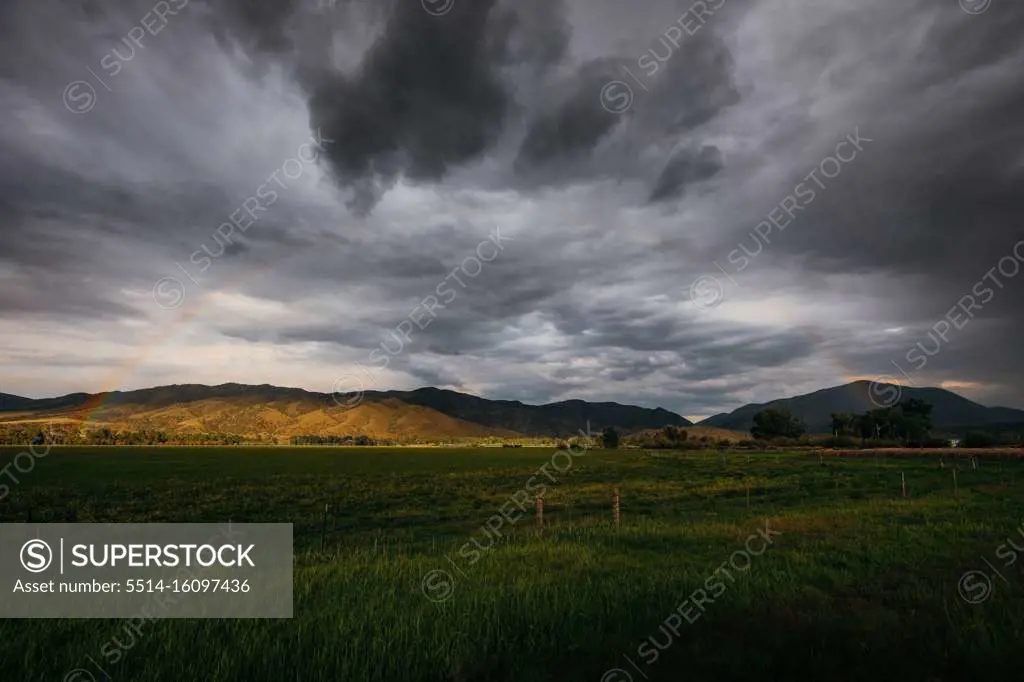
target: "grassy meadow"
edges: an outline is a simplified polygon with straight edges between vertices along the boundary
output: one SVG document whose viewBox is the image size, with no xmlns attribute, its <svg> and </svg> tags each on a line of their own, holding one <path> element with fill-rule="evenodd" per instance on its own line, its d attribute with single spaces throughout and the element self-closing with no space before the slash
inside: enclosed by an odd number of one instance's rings
<svg viewBox="0 0 1024 682">
<path fill-rule="evenodd" d="M 966 458 L 892 457 L 820 457 L 813 453 L 598 450 L 553 459 L 554 449 L 459 448 L 55 447 L 0 500 L 2 522 L 291 522 L 296 538 L 293 620 L 166 620 L 146 624 L 135 637 L 117 620 L 0 620 L 0 680 L 85 682 L 99 680 L 255 682 L 361 680 L 497 681 L 586 680 L 596 682 L 776 680 L 950 682 L 969 679 L 1018 679 L 1024 662 L 1024 560 L 1008 566 L 996 553 L 1010 539 L 1024 548 L 1024 461 L 983 457 L 975 469 Z M 543 533 L 537 528 L 533 506 L 486 530 L 504 504 L 538 481 L 545 485 Z M 611 524 L 614 488 L 621 494 L 621 526 Z M 113 662 L 100 653 L 116 637 L 120 655 Z M 0 467 L 25 449 L 0 447 Z M 971 570 L 986 572 L 991 584 L 976 575 L 965 585 L 960 576 Z"/>
</svg>

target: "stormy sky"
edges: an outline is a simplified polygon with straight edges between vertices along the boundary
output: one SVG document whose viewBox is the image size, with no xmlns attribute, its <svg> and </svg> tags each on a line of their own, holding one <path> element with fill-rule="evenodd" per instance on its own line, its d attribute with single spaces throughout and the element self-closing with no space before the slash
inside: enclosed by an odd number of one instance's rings
<svg viewBox="0 0 1024 682">
<path fill-rule="evenodd" d="M 982 403 L 1024 407 L 1024 77 L 1024 3 L 1008 0 L 682 0 L 6 0 L 0 8 L 0 392 L 36 397 L 177 383 L 268 383 L 323 391 L 438 386 L 495 398 L 545 402 L 574 398 L 619 401 L 701 416 L 862 378 L 948 387 Z"/>
</svg>

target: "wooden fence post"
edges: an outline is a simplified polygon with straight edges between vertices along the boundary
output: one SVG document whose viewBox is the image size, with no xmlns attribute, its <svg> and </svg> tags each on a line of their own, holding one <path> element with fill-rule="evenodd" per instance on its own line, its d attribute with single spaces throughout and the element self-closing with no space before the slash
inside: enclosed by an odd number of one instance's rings
<svg viewBox="0 0 1024 682">
<path fill-rule="evenodd" d="M 957 471 L 955 468 L 953 471 L 954 492 L 954 496 L 958 498 L 958 490 Z"/>
<path fill-rule="evenodd" d="M 619 528 L 620 522 L 620 498 L 619 489 L 616 487 L 613 492 L 613 524 L 616 530 Z"/>
<path fill-rule="evenodd" d="M 539 495 L 536 500 L 536 515 L 538 531 L 542 533 L 543 531 L 543 500 L 542 495 Z"/>
<path fill-rule="evenodd" d="M 906 486 L 905 473 L 901 471 L 901 481 L 902 497 L 905 498 L 907 497 L 907 490 Z"/>
</svg>

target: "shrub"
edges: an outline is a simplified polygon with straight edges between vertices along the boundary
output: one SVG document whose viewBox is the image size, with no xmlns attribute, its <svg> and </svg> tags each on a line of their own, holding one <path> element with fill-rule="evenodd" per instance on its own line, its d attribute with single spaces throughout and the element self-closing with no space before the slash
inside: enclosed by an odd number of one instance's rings
<svg viewBox="0 0 1024 682">
<path fill-rule="evenodd" d="M 613 427 L 606 427 L 602 433 L 602 443 L 604 448 L 611 449 L 615 449 L 619 447 L 620 441 L 619 433 Z"/>
</svg>

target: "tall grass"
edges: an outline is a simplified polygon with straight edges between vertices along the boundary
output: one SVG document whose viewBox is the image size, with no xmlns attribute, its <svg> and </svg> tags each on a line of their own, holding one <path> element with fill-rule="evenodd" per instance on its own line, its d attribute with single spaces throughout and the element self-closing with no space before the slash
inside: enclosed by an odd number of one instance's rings
<svg viewBox="0 0 1024 682">
<path fill-rule="evenodd" d="M 960 575 L 995 561 L 995 549 L 1020 527 L 1023 494 L 1017 483 L 1024 463 L 983 461 L 978 469 L 959 470 L 959 495 L 954 497 L 951 471 L 928 459 L 819 459 L 812 454 L 592 451 L 557 476 L 545 495 L 545 530 L 539 533 L 529 510 L 501 528 L 501 538 L 473 564 L 457 553 L 472 538 L 485 539 L 482 527 L 553 453 L 549 450 L 174 449 L 55 448 L 2 502 L 3 521 L 124 521 L 291 522 L 295 524 L 295 618 L 288 620 L 166 620 L 146 624 L 135 634 L 117 620 L 0 620 L 0 674 L 4 680 L 60 680 L 75 667 L 117 680 L 313 681 L 354 680 L 598 680 L 617 667 L 636 680 L 906 680 L 1017 679 L 1023 623 L 1020 563 L 1004 568 L 988 600 L 968 604 L 957 591 Z M 693 621 L 668 621 L 765 524 L 783 533 L 743 571 L 733 570 L 723 593 L 689 613 Z M 611 488 L 622 491 L 622 527 L 611 527 Z M 430 573 L 452 586 L 444 600 L 423 583 Z M 330 505 L 326 550 L 320 550 L 324 503 Z M 907 476 L 908 498 L 901 497 L 900 474 Z"/>
</svg>

